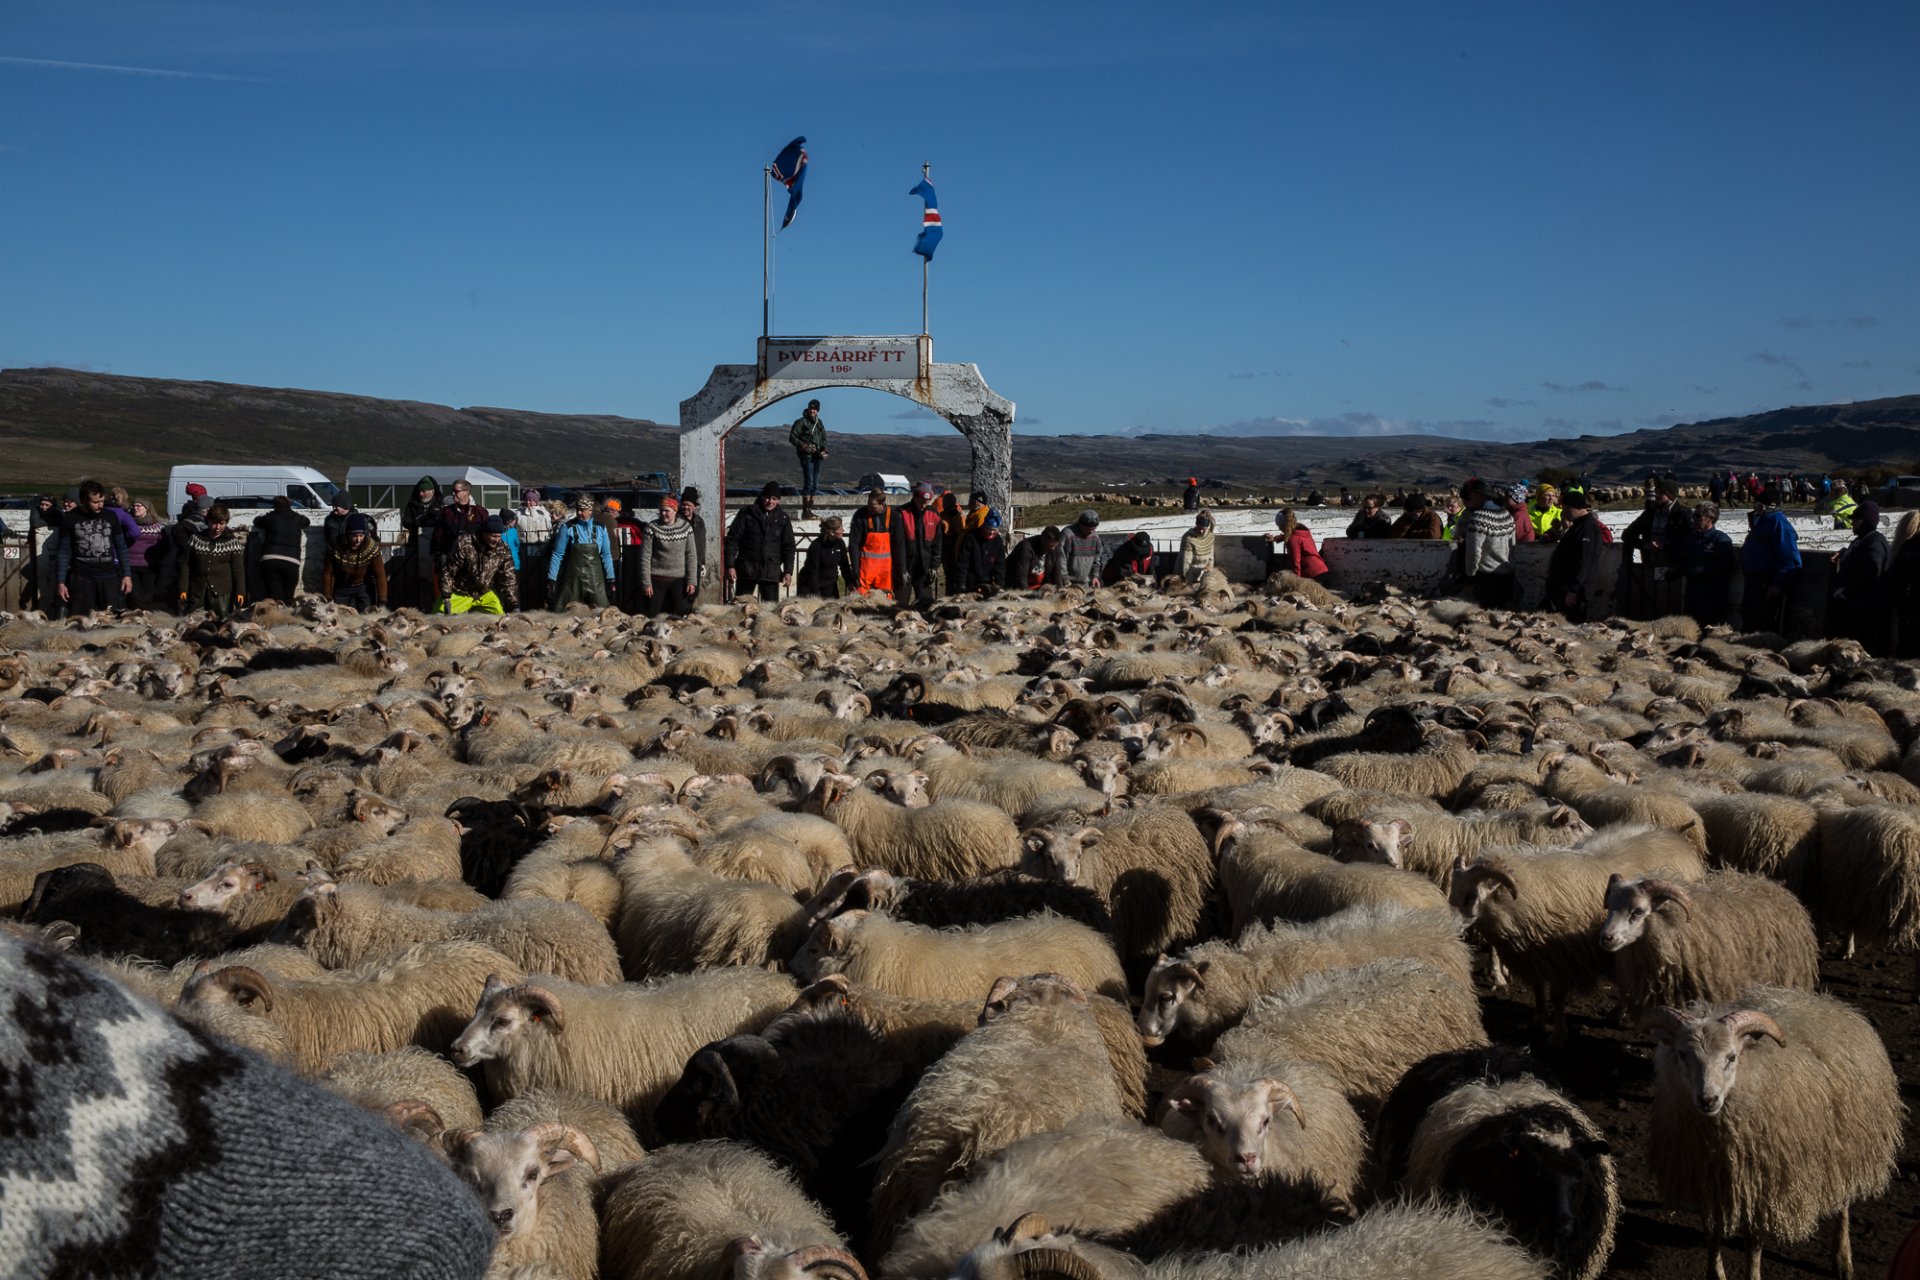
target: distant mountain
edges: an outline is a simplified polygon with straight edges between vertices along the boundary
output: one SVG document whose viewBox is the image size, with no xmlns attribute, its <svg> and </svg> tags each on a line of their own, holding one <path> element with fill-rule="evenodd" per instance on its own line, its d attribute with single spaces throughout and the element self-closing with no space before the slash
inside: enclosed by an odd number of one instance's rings
<svg viewBox="0 0 1920 1280">
<path fill-rule="evenodd" d="M 677 428 L 648 420 L 483 407 L 466 408 L 327 392 L 120 376 L 51 368 L 0 370 L 0 488 L 24 491 L 96 476 L 149 491 L 181 462 L 276 462 L 314 465 L 338 481 L 350 465 L 493 465 L 525 483 L 586 481 L 677 469 Z M 1092 437 L 1016 434 L 1014 467 L 1019 487 L 1047 488 L 1164 481 L 1193 474 L 1251 487 L 1308 479 L 1317 484 L 1450 484 L 1469 473 L 1512 479 L 1563 466 L 1601 480 L 1628 480 L 1657 465 L 1697 479 L 1716 466 L 1769 471 L 1885 467 L 1920 473 L 1920 395 L 1840 405 L 1800 407 L 1604 437 L 1513 443 L 1448 438 L 1434 434 L 1372 434 L 1407 427 L 1388 421 L 1315 420 L 1320 432 L 1291 434 L 1294 424 L 1279 418 L 1237 425 L 1231 435 L 1182 435 L 1142 428 Z M 902 435 L 834 434 L 824 479 L 831 483 L 882 470 L 964 484 L 971 455 L 959 433 L 924 434 L 918 421 Z M 738 430 L 728 443 L 728 478 L 737 485 L 793 476 L 796 470 L 783 427 Z"/>
</svg>

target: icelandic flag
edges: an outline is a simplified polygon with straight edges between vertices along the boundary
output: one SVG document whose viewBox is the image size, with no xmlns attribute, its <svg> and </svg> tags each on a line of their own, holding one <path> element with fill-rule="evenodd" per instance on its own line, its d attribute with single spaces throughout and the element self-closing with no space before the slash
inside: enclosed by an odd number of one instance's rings
<svg viewBox="0 0 1920 1280">
<path fill-rule="evenodd" d="M 908 194 L 923 197 L 924 205 L 922 228 L 912 251 L 930 261 L 943 236 L 942 218 L 937 208 L 937 201 L 934 187 L 923 178 Z"/>
<path fill-rule="evenodd" d="M 790 194 L 784 217 L 779 230 L 784 230 L 793 220 L 803 197 L 804 179 L 808 157 L 804 147 L 806 137 L 797 137 L 784 147 L 772 163 L 772 178 L 786 187 Z"/>
</svg>

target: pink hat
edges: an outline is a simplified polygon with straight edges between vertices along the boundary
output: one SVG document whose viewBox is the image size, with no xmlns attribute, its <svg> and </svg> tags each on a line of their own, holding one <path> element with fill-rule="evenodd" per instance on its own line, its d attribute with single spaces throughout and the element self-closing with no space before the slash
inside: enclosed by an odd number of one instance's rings
<svg viewBox="0 0 1920 1280">
<path fill-rule="evenodd" d="M 184 491 L 188 496 L 197 498 L 207 496 L 208 491 L 205 486 L 196 482 L 187 484 Z"/>
</svg>

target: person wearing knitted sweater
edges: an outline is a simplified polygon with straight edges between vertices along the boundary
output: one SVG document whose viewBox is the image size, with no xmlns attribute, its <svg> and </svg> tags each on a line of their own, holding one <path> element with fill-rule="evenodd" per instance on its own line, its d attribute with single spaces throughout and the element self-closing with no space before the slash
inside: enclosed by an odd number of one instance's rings
<svg viewBox="0 0 1920 1280">
<path fill-rule="evenodd" d="M 208 609 L 222 616 L 245 604 L 246 574 L 245 556 L 246 538 L 230 529 L 229 512 L 225 506 L 217 504 L 206 512 L 207 531 L 189 533 L 183 553 L 180 557 L 177 588 L 182 610 Z"/>
<path fill-rule="evenodd" d="M 692 527 L 679 518 L 679 502 L 672 495 L 662 498 L 658 519 L 644 527 L 639 576 L 646 616 L 658 616 L 662 611 L 675 616 L 690 614 L 698 583 L 698 558 Z"/>
<path fill-rule="evenodd" d="M 431 1151 L 376 1115 L 183 1022 L 100 973 L 37 944 L 0 932 L 0 999 L 9 1013 L 0 1023 L 0 1117 L 0 1273 L 23 1280 L 168 1278 L 172 1280 L 480 1280 L 498 1236 L 481 1203 Z"/>
<path fill-rule="evenodd" d="M 1195 526 L 1182 537 L 1178 567 L 1179 575 L 1189 583 L 1196 582 L 1214 566 L 1215 548 L 1215 521 L 1212 513 L 1197 508 Z"/>
<path fill-rule="evenodd" d="M 1516 537 L 1516 525 L 1504 499 L 1494 497 L 1484 485 L 1474 480 L 1467 488 L 1464 498 L 1470 508 L 1461 515 L 1455 536 L 1461 548 L 1461 573 L 1471 585 L 1477 602 L 1487 607 L 1509 607 L 1516 577 L 1512 558 Z"/>
<path fill-rule="evenodd" d="M 387 599 L 387 580 L 380 545 L 371 535 L 371 523 L 363 513 L 355 512 L 348 516 L 342 538 L 329 547 L 324 563 L 322 583 L 323 594 L 332 601 L 362 610 L 385 606 Z"/>
</svg>

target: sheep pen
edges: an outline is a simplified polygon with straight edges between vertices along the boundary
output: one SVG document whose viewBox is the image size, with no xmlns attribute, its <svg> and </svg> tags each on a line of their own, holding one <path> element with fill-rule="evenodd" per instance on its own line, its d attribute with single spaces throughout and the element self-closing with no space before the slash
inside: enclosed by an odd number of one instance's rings
<svg viewBox="0 0 1920 1280">
<path fill-rule="evenodd" d="M 1368 1221 L 1388 1208 L 1368 1179 L 1382 1153 L 1362 1122 L 1406 1063 L 1285 1030 L 1286 995 L 1332 991 L 1343 968 L 1424 961 L 1415 989 L 1440 1039 L 1384 1024 L 1410 1057 L 1478 1042 L 1531 1054 L 1618 1154 L 1620 1214 L 1607 1276 L 1695 1275 L 1707 1240 L 1694 1213 L 1664 1208 L 1642 1152 L 1653 1128 L 1653 1045 L 1619 1010 L 1721 995 L 1722 959 L 1687 954 L 1680 978 L 1621 986 L 1600 939 L 1609 875 L 1663 881 L 1654 930 L 1796 915 L 1792 964 L 1732 977 L 1815 986 L 1871 1024 L 1909 1098 L 1920 1081 L 1915 919 L 1920 919 L 1920 669 L 1843 646 L 1611 619 L 1584 624 L 1392 595 L 1373 603 L 1206 585 L 944 598 L 925 612 L 810 600 L 706 606 L 672 623 L 583 611 L 483 619 L 339 610 L 311 596 L 218 619 L 131 612 L 109 623 L 0 614 L 0 664 L 19 678 L 0 704 L 0 870 L 15 889 L 0 923 L 188 1014 L 202 1032 L 266 1050 L 370 1109 L 427 1101 L 450 1129 L 499 1128 L 542 1087 L 592 1087 L 627 1109 L 663 1175 L 693 1156 L 688 1140 L 651 1134 L 652 1106 L 713 1043 L 735 1039 L 726 1089 L 699 1095 L 717 1117 L 764 1089 L 769 1018 L 867 1019 L 897 1063 L 903 1186 L 877 1222 L 857 1197 L 771 1219 L 714 1217 L 715 1263 L 746 1277 L 786 1263 L 890 1280 L 880 1242 L 929 1275 L 1034 1211 L 1113 1248 L 1141 1215 L 1202 1177 L 1205 1152 L 1154 1127 L 1170 1106 L 1258 1093 L 1283 1145 L 1339 1139 L 1338 1156 L 1300 1160 Z M 1526 952 L 1508 982 L 1477 926 L 1447 901 L 1459 855 L 1505 870 L 1527 900 L 1527 865 L 1591 857 L 1568 917 L 1594 932 L 1565 939 L 1593 980 L 1570 984 L 1564 1048 L 1532 1026 Z M 657 1045 L 604 1080 L 563 1060 L 522 1077 L 489 1061 L 478 1097 L 453 1056 L 496 971 L 540 1036 L 562 1042 L 639 1008 Z M 1042 1094 L 1019 1119 L 975 1088 L 987 1050 L 1032 1013 L 982 1015 L 999 981 L 1052 973 L 1097 993 L 1098 1037 L 1057 1035 L 1006 1079 Z M 62 896 L 32 891 L 42 872 L 93 863 L 131 900 L 221 911 L 232 931 L 182 939 L 192 958 L 160 969 L 128 917 L 61 918 Z M 1857 1274 L 1880 1275 L 1920 1211 L 1920 1144 L 1900 1132 L 1901 1176 L 1850 1209 Z M 389 925 L 342 946 L 289 912 L 297 902 L 354 907 Z M 756 1147 L 710 1167 L 740 1195 L 802 1173 Z M 1176 1162 L 1165 1186 L 1080 1168 L 1069 1153 L 1095 1149 Z M 1180 891 L 1147 907 L 1115 874 L 1130 843 Z M 1120 1070 L 1117 1002 L 1135 1017 L 1145 1099 L 1104 1087 Z M 458 998 L 354 1017 L 405 995 L 420 960 L 455 981 Z M 1827 1270 L 1831 1247 L 1820 1237 L 1768 1240 L 1767 1266 Z M 1662 846 L 1644 865 L 1605 858 L 1641 826 Z M 315 971 L 280 972 L 271 942 L 304 944 Z M 601 1274 L 649 1274 L 641 1257 L 606 1254 Z M 834 875 L 850 864 L 864 899 L 833 899 Z M 740 1006 L 711 1010 L 700 992 L 738 985 Z M 1224 1235 L 1193 1273 L 1228 1274 Z"/>
</svg>

